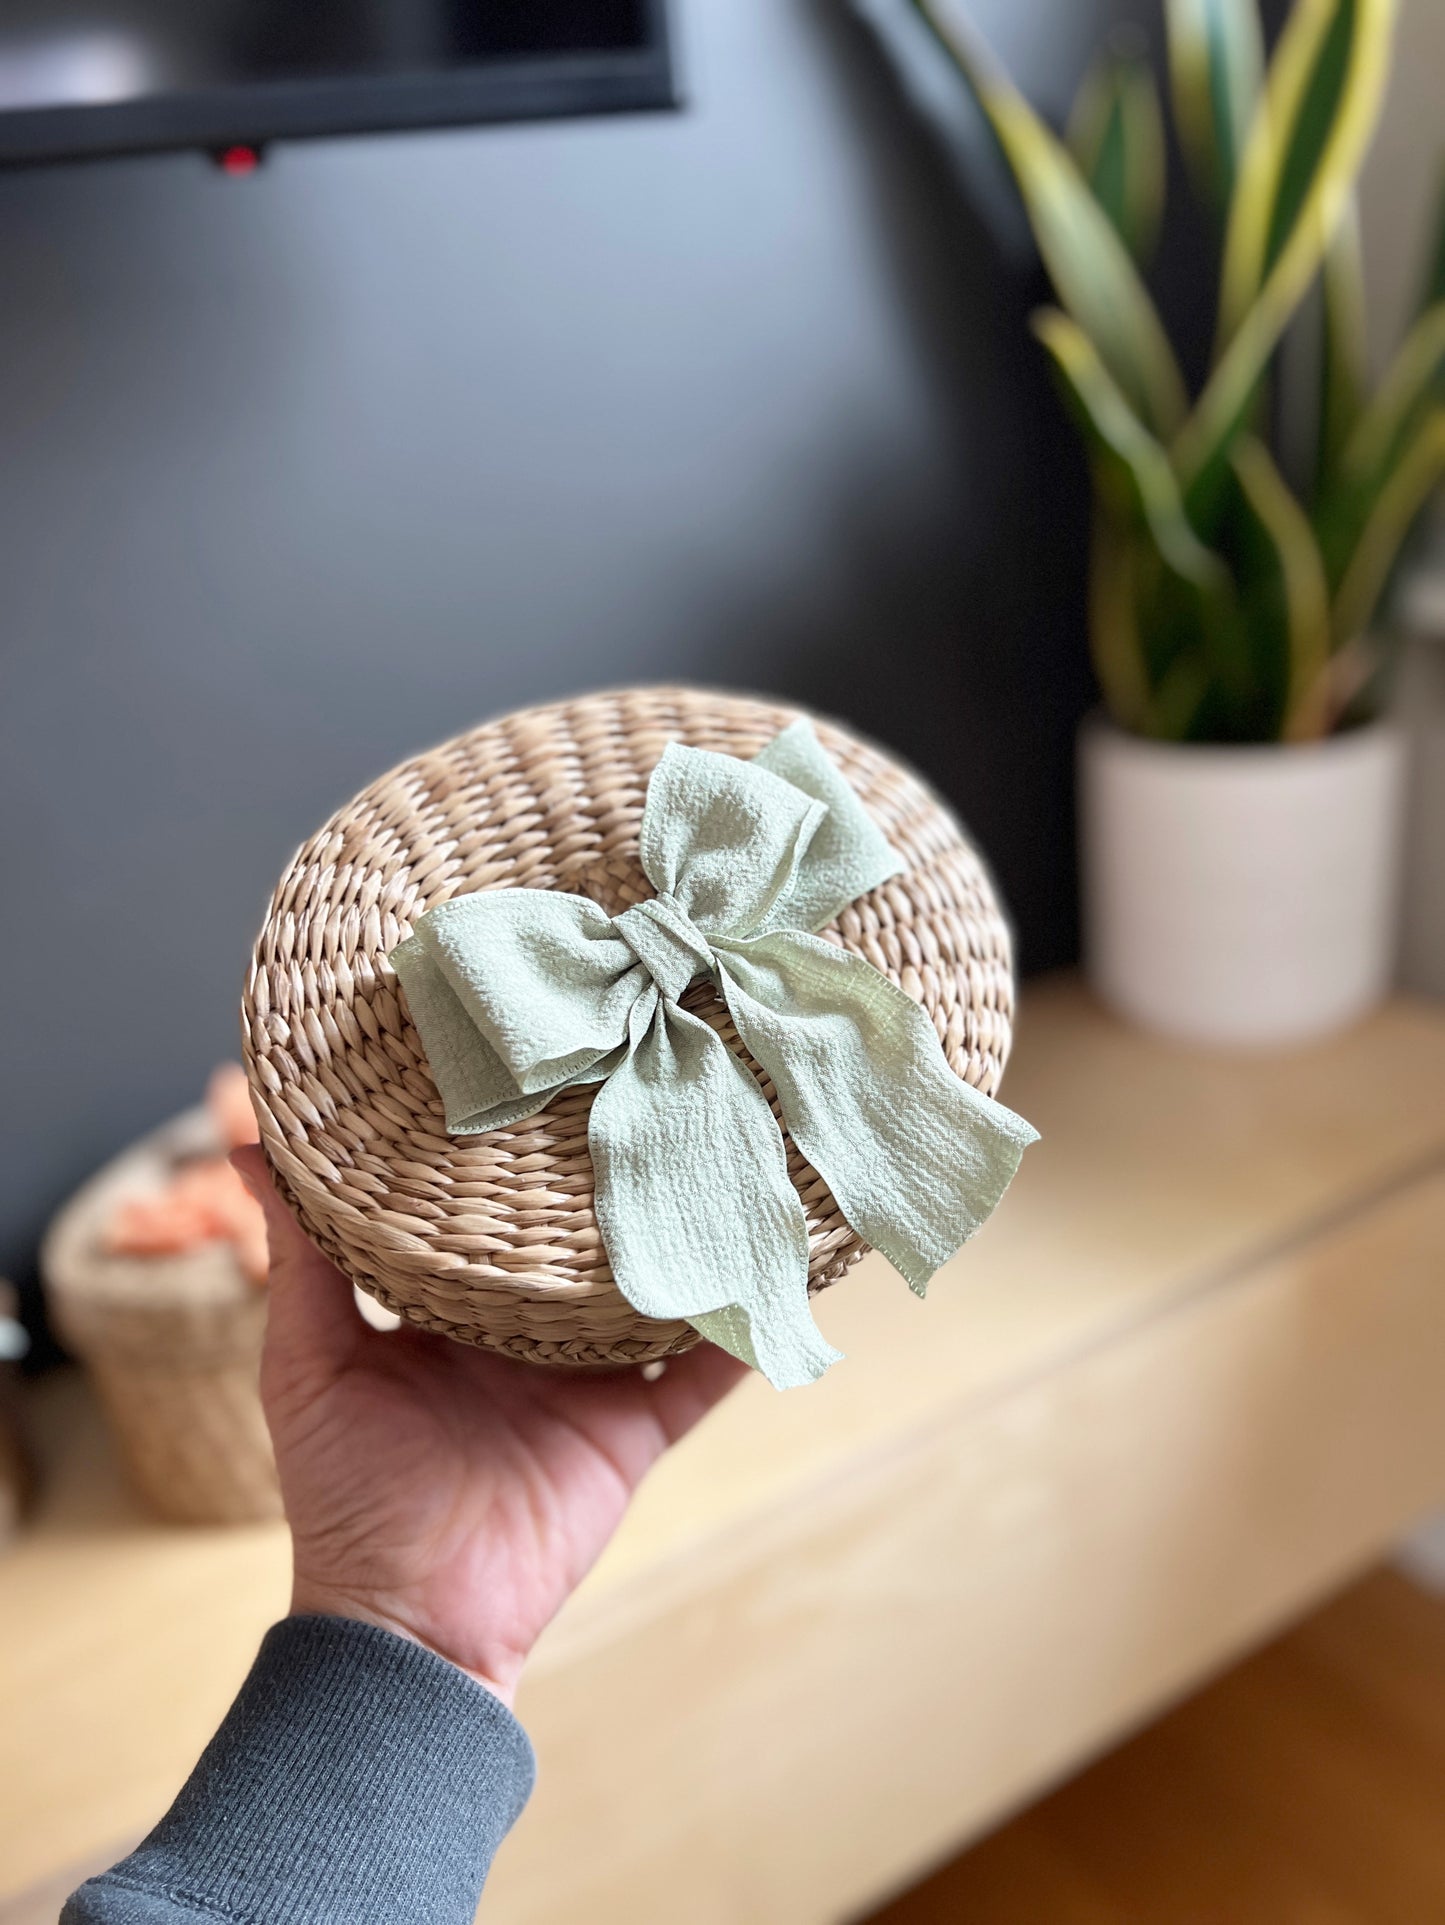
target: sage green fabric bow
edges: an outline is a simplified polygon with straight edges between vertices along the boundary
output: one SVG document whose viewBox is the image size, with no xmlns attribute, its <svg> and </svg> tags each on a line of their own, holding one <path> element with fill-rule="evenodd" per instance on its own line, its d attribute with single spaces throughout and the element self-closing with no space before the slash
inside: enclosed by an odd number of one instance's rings
<svg viewBox="0 0 1445 1925">
<path fill-rule="evenodd" d="M 756 1077 L 706 1022 L 678 1006 L 687 985 L 707 973 L 719 988 L 744 1046 L 772 1080 L 789 1133 L 859 1235 L 886 1255 L 916 1292 L 992 1212 L 1036 1131 L 952 1073 L 926 1012 L 867 961 L 811 934 L 902 866 L 804 720 L 785 729 L 751 763 L 671 743 L 651 776 L 640 832 L 641 865 L 658 894 L 613 919 L 588 898 L 546 890 L 496 889 L 457 897 L 423 914 L 412 937 L 391 953 L 454 1134 L 481 1133 L 534 1115 L 568 1086 L 601 1082 L 588 1123 L 598 1220 L 618 1288 L 642 1316 L 683 1320 L 784 1387 L 816 1379 L 838 1356 L 812 1323 L 807 1286 L 809 1255 L 805 1213 L 787 1172 L 784 1142 Z"/>
</svg>

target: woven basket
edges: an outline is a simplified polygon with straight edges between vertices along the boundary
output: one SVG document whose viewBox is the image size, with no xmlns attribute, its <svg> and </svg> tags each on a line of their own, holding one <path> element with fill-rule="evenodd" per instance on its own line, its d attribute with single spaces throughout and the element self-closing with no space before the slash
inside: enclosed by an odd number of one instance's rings
<svg viewBox="0 0 1445 1925">
<path fill-rule="evenodd" d="M 218 1151 L 213 1124 L 205 1111 L 197 1108 L 146 1137 L 88 1182 L 54 1219 L 41 1250 L 42 1271 L 52 1318 L 64 1342 L 83 1360 L 97 1388 L 133 1483 L 150 1508 L 176 1522 L 233 1523 L 278 1517 L 281 1509 L 272 1453 L 258 1397 L 259 1360 L 266 1313 L 265 1293 L 246 1280 L 229 1245 L 211 1242 L 181 1256 L 137 1257 L 110 1254 L 104 1247 L 104 1232 L 120 1199 L 158 1186 L 179 1159 Z"/>
<path fill-rule="evenodd" d="M 426 910 L 460 893 L 509 885 L 587 894 L 613 915 L 653 892 L 638 862 L 638 834 L 648 778 L 669 740 L 749 759 L 800 711 L 712 691 L 660 687 L 613 692 L 506 716 L 402 765 L 369 787 L 300 849 L 278 887 L 256 947 L 243 1007 L 244 1044 L 264 1145 L 280 1187 L 311 1237 L 357 1285 L 414 1324 L 535 1362 L 576 1365 L 642 1363 L 684 1350 L 698 1340 L 687 1324 L 643 1319 L 615 1287 L 595 1219 L 587 1127 L 594 1089 L 567 1090 L 536 1118 L 479 1137 L 448 1137 L 439 1096 L 387 955 Z M 1011 1039 L 1012 985 L 1009 936 L 983 867 L 950 814 L 913 774 L 835 724 L 817 721 L 817 735 L 908 866 L 906 872 L 846 909 L 828 935 L 884 971 L 929 1011 L 953 1069 L 986 1094 L 997 1087 Z M 823 1182 L 788 1142 L 789 1168 L 808 1216 L 813 1289 L 838 1280 L 865 1250 Z M 710 984 L 698 982 L 683 997 L 754 1069 Z"/>
<path fill-rule="evenodd" d="M 29 1461 L 22 1442 L 19 1417 L 18 1366 L 5 1358 L 12 1354 L 0 1345 L 0 1550 L 4 1549 L 18 1530 L 32 1487 Z M 0 1277 L 0 1326 L 17 1329 L 18 1299 L 13 1287 L 6 1279 Z"/>
<path fill-rule="evenodd" d="M 18 1533 L 30 1490 L 30 1477 L 15 1415 L 11 1408 L 8 1392 L 0 1392 L 0 1470 L 0 1551 L 4 1550 Z"/>
</svg>

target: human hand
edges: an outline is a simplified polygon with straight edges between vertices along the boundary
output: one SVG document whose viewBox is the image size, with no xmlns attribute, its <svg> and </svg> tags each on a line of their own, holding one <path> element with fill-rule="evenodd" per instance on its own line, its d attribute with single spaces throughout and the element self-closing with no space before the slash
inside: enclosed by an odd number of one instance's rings
<svg viewBox="0 0 1445 1925">
<path fill-rule="evenodd" d="M 358 1618 L 415 1640 L 453 1662 L 509 1705 L 531 1645 L 612 1537 L 638 1482 L 662 1451 L 696 1423 L 746 1371 L 734 1358 L 707 1344 L 671 1361 L 652 1383 L 636 1369 L 602 1374 L 536 1367 L 407 1327 L 380 1333 L 361 1320 L 348 1281 L 313 1247 L 274 1190 L 260 1149 L 241 1148 L 232 1161 L 266 1213 L 271 1261 L 269 1312 L 260 1383 L 294 1547 L 292 1611 Z"/>
</svg>

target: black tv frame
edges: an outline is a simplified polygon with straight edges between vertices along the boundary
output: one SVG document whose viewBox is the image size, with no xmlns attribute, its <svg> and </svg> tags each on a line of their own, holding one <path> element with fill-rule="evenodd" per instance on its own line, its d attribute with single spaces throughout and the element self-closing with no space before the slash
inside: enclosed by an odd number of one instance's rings
<svg viewBox="0 0 1445 1925">
<path fill-rule="evenodd" d="M 648 26 L 646 47 L 539 57 L 511 56 L 445 73 L 266 82 L 178 92 L 114 103 L 0 111 L 0 167 L 39 165 L 189 149 L 215 153 L 236 146 L 263 148 L 272 142 L 677 108 L 679 104 L 666 0 L 642 0 Z"/>
</svg>

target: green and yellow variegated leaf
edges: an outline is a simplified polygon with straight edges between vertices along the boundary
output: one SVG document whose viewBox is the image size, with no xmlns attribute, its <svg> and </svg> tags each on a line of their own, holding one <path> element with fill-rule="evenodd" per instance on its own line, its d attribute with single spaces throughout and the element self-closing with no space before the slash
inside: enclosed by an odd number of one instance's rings
<svg viewBox="0 0 1445 1925">
<path fill-rule="evenodd" d="M 1198 192 L 1223 211 L 1231 202 L 1239 161 L 1251 128 L 1263 74 L 1263 41 L 1257 0 L 1166 0 L 1170 85 L 1180 142 Z"/>
<path fill-rule="evenodd" d="M 1033 316 L 1033 329 L 1053 359 L 1067 397 L 1093 452 L 1097 478 L 1104 496 L 1125 497 L 1148 527 L 1159 551 L 1174 572 L 1208 593 L 1227 587 L 1227 573 L 1221 561 L 1198 538 L 1188 521 L 1166 450 L 1139 419 L 1085 332 L 1073 319 L 1056 309 L 1043 309 Z"/>
<path fill-rule="evenodd" d="M 1371 624 L 1394 562 L 1416 516 L 1445 472 L 1445 409 L 1436 408 L 1427 416 L 1397 461 L 1366 518 L 1334 600 L 1332 623 L 1334 646 L 1344 648 L 1362 636 Z"/>
<path fill-rule="evenodd" d="M 1321 485 L 1327 485 L 1362 410 L 1368 375 L 1368 352 L 1358 211 L 1353 194 L 1325 256 L 1322 280 L 1321 390 L 1317 463 Z"/>
<path fill-rule="evenodd" d="M 1324 733 L 1328 725 L 1325 676 L 1330 654 L 1330 607 L 1324 565 L 1308 517 L 1282 477 L 1265 444 L 1253 435 L 1242 435 L 1233 447 L 1231 462 L 1253 552 L 1250 569 L 1242 574 L 1242 614 L 1261 661 L 1276 653 L 1286 666 L 1282 734 L 1286 740 L 1310 739 Z M 1264 627 L 1277 628 L 1278 634 L 1267 637 L 1259 632 Z"/>
<path fill-rule="evenodd" d="M 1360 414 L 1340 454 L 1317 512 L 1317 527 L 1332 590 L 1343 582 L 1371 514 L 1426 422 L 1445 405 L 1445 301 L 1423 313 L 1409 333 L 1374 396 Z"/>
<path fill-rule="evenodd" d="M 1177 741 L 1191 734 L 1209 690 L 1211 677 L 1201 606 L 1197 604 L 1180 624 L 1178 607 L 1168 608 L 1167 588 L 1179 586 L 1142 522 L 1130 522 L 1100 505 L 1095 516 L 1090 572 L 1089 627 L 1093 662 L 1106 705 L 1117 723 L 1133 733 Z M 1163 652 L 1168 655 L 1151 676 L 1150 663 Z"/>
<path fill-rule="evenodd" d="M 1438 197 L 1434 225 L 1426 261 L 1419 304 L 1421 312 L 1440 302 L 1445 302 L 1445 182 L 1442 182 Z"/>
<path fill-rule="evenodd" d="M 1173 447 L 1174 458 L 1195 524 L 1208 530 L 1218 510 L 1231 441 L 1246 423 L 1264 371 L 1284 329 L 1315 276 L 1347 205 L 1377 119 L 1387 69 L 1395 0 L 1297 0 L 1281 38 L 1242 161 L 1226 238 L 1218 359 L 1198 404 Z"/>
<path fill-rule="evenodd" d="M 986 116 L 1019 187 L 1041 255 L 1059 299 L 1091 337 L 1105 366 L 1138 414 L 1158 435 L 1174 435 L 1183 419 L 1188 401 L 1177 363 L 1153 303 L 1122 240 L 1088 188 L 1068 150 L 1031 109 L 977 41 L 957 0 L 917 0 L 917 5 L 955 61 Z"/>
<path fill-rule="evenodd" d="M 1226 237 L 1220 320 L 1222 340 L 1229 341 L 1282 262 L 1290 266 L 1303 294 L 1345 206 L 1375 123 L 1387 69 L 1395 0 L 1295 0 L 1269 71 L 1262 103 L 1244 153 Z"/>
<path fill-rule="evenodd" d="M 1441 385 L 1445 378 L 1445 300 L 1421 314 L 1404 341 L 1371 402 L 1361 414 L 1342 452 L 1340 467 L 1344 478 L 1380 482 L 1394 468 L 1425 416 L 1441 402 Z"/>
<path fill-rule="evenodd" d="M 1129 732 L 1148 735 L 1157 733 L 1152 710 L 1152 698 L 1145 671 L 1145 647 L 1139 624 L 1139 610 L 1131 547 L 1132 537 L 1120 520 L 1097 507 L 1095 511 L 1089 574 L 1089 630 L 1094 668 L 1106 706 L 1117 724 Z"/>
<path fill-rule="evenodd" d="M 1102 56 L 1089 69 L 1078 93 L 1068 126 L 1068 143 L 1084 180 L 1136 261 L 1145 261 L 1153 252 L 1162 215 L 1166 175 L 1165 138 L 1157 87 L 1146 58 L 1118 49 Z"/>
<path fill-rule="evenodd" d="M 1034 315 L 1033 327 L 1053 360 L 1066 397 L 1090 448 L 1099 513 L 1091 621 L 1099 678 L 1118 720 L 1145 733 L 1173 738 L 1188 734 L 1211 682 L 1240 695 L 1249 675 L 1232 578 L 1223 560 L 1199 541 L 1188 521 L 1166 451 L 1134 413 L 1085 334 L 1071 318 L 1051 308 Z M 1135 651 L 1137 666 L 1126 661 L 1125 648 Z"/>
</svg>

